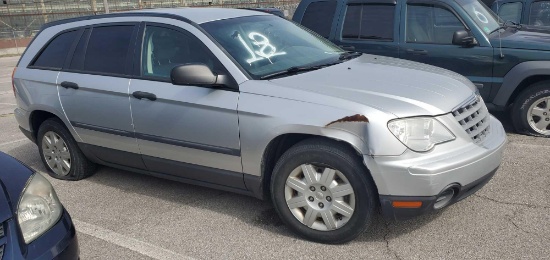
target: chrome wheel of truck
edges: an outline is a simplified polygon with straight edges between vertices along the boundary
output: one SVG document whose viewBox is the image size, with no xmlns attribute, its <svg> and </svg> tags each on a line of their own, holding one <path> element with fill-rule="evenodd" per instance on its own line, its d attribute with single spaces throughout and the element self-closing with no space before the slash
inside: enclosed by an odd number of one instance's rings
<svg viewBox="0 0 550 260">
<path fill-rule="evenodd" d="M 523 91 L 515 100 L 512 109 L 512 121 L 517 132 L 535 136 L 550 137 L 550 80 L 535 83 Z"/>
<path fill-rule="evenodd" d="M 534 102 L 530 107 L 528 111 L 529 116 L 528 121 L 532 129 L 538 133 L 545 135 L 550 135 L 550 97 L 542 97 Z"/>
</svg>

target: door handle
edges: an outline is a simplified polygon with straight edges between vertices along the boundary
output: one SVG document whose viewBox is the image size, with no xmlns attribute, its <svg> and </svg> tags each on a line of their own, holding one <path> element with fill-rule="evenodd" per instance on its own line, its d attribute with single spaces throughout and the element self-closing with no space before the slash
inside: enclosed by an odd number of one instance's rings
<svg viewBox="0 0 550 260">
<path fill-rule="evenodd" d="M 77 83 L 65 81 L 61 83 L 60 86 L 67 89 L 71 88 L 77 90 L 75 89 L 79 89 L 79 87 Z"/>
<path fill-rule="evenodd" d="M 406 49 L 406 52 L 410 54 L 417 55 L 427 55 L 428 53 L 428 51 L 427 50 L 417 49 Z"/>
<path fill-rule="evenodd" d="M 355 46 L 349 46 L 341 45 L 338 47 L 340 47 L 345 50 L 348 51 L 355 51 Z"/>
<path fill-rule="evenodd" d="M 156 95 L 152 93 L 139 91 L 136 91 L 132 93 L 132 96 L 137 99 L 141 100 L 142 99 L 147 99 L 153 101 L 155 101 L 157 99 Z"/>
</svg>

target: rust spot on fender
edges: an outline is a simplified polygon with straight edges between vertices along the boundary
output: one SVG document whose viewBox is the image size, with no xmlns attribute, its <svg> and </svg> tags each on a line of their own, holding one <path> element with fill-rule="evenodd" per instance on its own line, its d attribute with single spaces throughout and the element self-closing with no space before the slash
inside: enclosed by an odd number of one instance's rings
<svg viewBox="0 0 550 260">
<path fill-rule="evenodd" d="M 333 124 L 337 123 L 356 122 L 363 122 L 367 123 L 369 122 L 368 118 L 363 115 L 357 114 L 356 115 L 348 116 L 331 122 L 326 125 L 327 127 Z"/>
</svg>

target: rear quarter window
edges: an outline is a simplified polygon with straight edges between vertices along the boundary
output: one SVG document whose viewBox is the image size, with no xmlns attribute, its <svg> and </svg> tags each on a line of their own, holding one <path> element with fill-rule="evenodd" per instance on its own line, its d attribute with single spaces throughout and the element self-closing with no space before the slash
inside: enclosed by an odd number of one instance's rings
<svg viewBox="0 0 550 260">
<path fill-rule="evenodd" d="M 50 69 L 54 69 L 58 70 L 62 68 L 71 46 L 79 33 L 75 30 L 60 34 L 53 39 L 48 44 L 40 53 L 34 60 L 31 64 L 31 67 L 43 68 Z"/>
<path fill-rule="evenodd" d="M 337 1 L 319 1 L 317 2 L 313 2 L 308 5 L 304 13 L 301 23 L 304 26 L 310 29 L 320 35 L 326 38 L 330 37 L 330 32 L 336 8 Z"/>
</svg>

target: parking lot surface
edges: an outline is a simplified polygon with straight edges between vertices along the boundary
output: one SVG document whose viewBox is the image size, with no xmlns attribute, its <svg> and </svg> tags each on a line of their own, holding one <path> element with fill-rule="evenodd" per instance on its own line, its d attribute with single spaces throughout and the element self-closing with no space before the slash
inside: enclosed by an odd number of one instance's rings
<svg viewBox="0 0 550 260">
<path fill-rule="evenodd" d="M 342 245 L 324 245 L 303 240 L 293 235 L 280 221 L 269 201 L 261 201 L 254 198 L 175 182 L 101 166 L 93 177 L 76 182 L 63 181 L 50 178 L 46 173 L 39 156 L 37 147 L 19 131 L 13 112 L 16 106 L 11 83 L 11 73 L 19 57 L 0 57 L 0 150 L 15 157 L 45 175 L 52 182 L 60 199 L 72 216 L 76 226 L 83 259 L 322 259 L 550 259 L 550 139 L 524 136 L 509 132 L 503 163 L 494 178 L 476 194 L 435 214 L 406 221 L 388 221 L 378 216 L 371 229 L 352 242 Z M 496 115 L 510 128 L 505 115 Z"/>
</svg>

